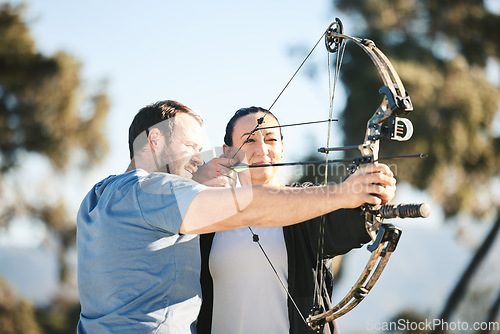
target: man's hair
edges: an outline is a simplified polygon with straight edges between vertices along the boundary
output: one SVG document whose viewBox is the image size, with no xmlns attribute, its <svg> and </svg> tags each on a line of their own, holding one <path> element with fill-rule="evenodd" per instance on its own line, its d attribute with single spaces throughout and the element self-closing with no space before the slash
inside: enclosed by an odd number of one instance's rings
<svg viewBox="0 0 500 334">
<path fill-rule="evenodd" d="M 234 128 L 237 121 L 241 118 L 250 114 L 261 112 L 263 112 L 270 115 L 277 121 L 279 126 L 279 122 L 276 116 L 268 110 L 260 107 L 251 106 L 253 107 L 243 108 L 236 111 L 236 112 L 229 121 L 226 128 L 224 139 L 224 143 L 229 146 L 233 146 L 233 140 L 232 136 L 234 132 Z M 281 132 L 281 128 L 279 128 L 281 139 L 283 139 L 283 136 Z M 265 127 L 265 125 L 261 125 L 263 126 L 258 127 Z"/>
<path fill-rule="evenodd" d="M 138 113 L 135 116 L 129 128 L 129 135 L 128 139 L 130 158 L 132 159 L 134 155 L 134 142 L 138 136 L 145 132 L 147 137 L 150 128 L 154 127 L 158 127 L 160 123 L 174 117 L 179 113 L 185 113 L 190 115 L 198 121 L 201 126 L 203 122 L 200 116 L 186 106 L 176 101 L 170 100 L 166 100 L 160 101 L 140 109 Z M 165 122 L 169 124 L 166 130 L 170 132 L 165 134 L 169 137 L 173 130 L 174 124 L 176 122 Z M 168 142 L 170 138 L 166 138 Z"/>
</svg>

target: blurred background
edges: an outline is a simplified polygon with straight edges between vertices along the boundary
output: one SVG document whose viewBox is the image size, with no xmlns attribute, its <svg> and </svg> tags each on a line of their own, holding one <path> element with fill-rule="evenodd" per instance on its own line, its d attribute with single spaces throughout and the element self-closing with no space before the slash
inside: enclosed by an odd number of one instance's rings
<svg viewBox="0 0 500 334">
<path fill-rule="evenodd" d="M 201 114 L 205 120 L 205 149 L 209 153 L 221 146 L 226 122 L 237 109 L 254 105 L 269 108 L 330 23 L 339 16 L 348 35 L 372 39 L 393 63 L 411 97 L 415 110 L 408 116 L 414 124 L 414 136 L 409 142 L 381 142 L 381 155 L 428 153 L 428 159 L 397 160 L 390 163 L 399 183 L 395 203 L 427 202 L 431 207 L 431 217 L 424 219 L 390 221 L 404 229 L 402 239 L 377 285 L 358 307 L 338 320 L 342 333 L 387 332 L 379 325 L 400 319 L 462 321 L 471 326 L 474 322 L 500 323 L 500 237 L 500 1 L 496 0 L 357 0 L 265 1 L 239 2 L 226 0 L 181 2 L 167 1 L 71 1 L 33 0 L 29 1 L 0 1 L 0 333 L 74 333 L 80 310 L 76 280 L 75 216 L 81 200 L 94 184 L 108 175 L 122 173 L 129 163 L 127 142 L 128 126 L 138 109 L 164 98 L 178 100 Z M 360 48 L 348 42 L 344 55 L 335 98 L 331 145 L 356 145 L 362 143 L 366 123 L 383 99 L 377 90 L 383 85 L 374 66 Z M 328 55 L 321 40 L 297 75 L 271 109 L 283 124 L 328 119 L 329 87 Z M 326 124 L 284 128 L 286 161 L 322 159 L 314 152 L 326 143 Z M 369 255 L 365 248 L 344 255 L 334 292 L 334 302 L 345 295 L 367 262 Z M 322 171 L 283 167 L 280 173 L 284 183 L 307 179 L 314 181 Z"/>
</svg>

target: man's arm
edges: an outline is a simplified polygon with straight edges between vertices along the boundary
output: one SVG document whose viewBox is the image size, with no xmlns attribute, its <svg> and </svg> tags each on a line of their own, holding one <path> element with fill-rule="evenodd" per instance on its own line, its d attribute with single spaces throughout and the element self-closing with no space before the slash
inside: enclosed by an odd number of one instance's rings
<svg viewBox="0 0 500 334">
<path fill-rule="evenodd" d="M 358 207 L 365 203 L 376 205 L 384 203 L 391 199 L 394 195 L 396 182 L 391 171 L 385 164 L 372 164 L 359 169 L 344 182 L 338 185 L 302 188 L 293 188 L 280 186 L 262 185 L 237 188 L 210 188 L 200 191 L 192 201 L 181 225 L 179 232 L 183 234 L 201 234 L 250 226 L 267 227 L 284 226 L 299 223 L 341 208 L 353 208 Z"/>
</svg>

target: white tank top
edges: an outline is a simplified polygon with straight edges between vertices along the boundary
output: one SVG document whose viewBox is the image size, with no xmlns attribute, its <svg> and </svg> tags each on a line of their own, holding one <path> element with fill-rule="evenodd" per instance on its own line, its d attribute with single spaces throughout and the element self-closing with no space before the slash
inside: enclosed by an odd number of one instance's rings
<svg viewBox="0 0 500 334">
<path fill-rule="evenodd" d="M 265 257 L 258 244 L 252 241 L 252 234 L 248 228 L 239 229 L 215 233 L 209 260 L 209 266 L 214 284 L 214 292 L 212 334 L 224 334 L 289 333 L 289 324 L 286 292 Z M 282 227 L 268 228 L 252 227 L 253 232 L 259 235 L 260 242 L 274 266 L 287 289 L 288 270 L 287 255 Z"/>
</svg>

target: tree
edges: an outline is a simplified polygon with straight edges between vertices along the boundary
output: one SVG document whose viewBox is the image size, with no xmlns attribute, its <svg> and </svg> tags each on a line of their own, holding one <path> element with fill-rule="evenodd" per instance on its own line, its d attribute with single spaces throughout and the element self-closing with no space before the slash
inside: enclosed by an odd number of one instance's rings
<svg viewBox="0 0 500 334">
<path fill-rule="evenodd" d="M 16 296 L 3 280 L 0 279 L 0 326 L 2 333 L 9 334 L 35 334 L 42 333 L 37 323 L 33 307 L 27 301 L 18 301 Z"/>
<path fill-rule="evenodd" d="M 80 173 L 101 161 L 107 152 L 107 140 L 104 133 L 104 124 L 109 108 L 108 98 L 103 85 L 97 85 L 91 89 L 85 87 L 81 74 L 81 64 L 72 56 L 64 52 L 59 52 L 51 56 L 47 56 L 38 51 L 24 18 L 25 7 L 5 3 L 0 5 L 0 197 L 0 228 L 6 228 L 22 219 L 34 221 L 45 226 L 57 242 L 59 250 L 61 283 L 68 279 L 68 269 L 65 259 L 66 250 L 74 246 L 76 234 L 76 225 L 73 218 L 69 216 L 63 190 L 56 187 L 50 187 L 50 197 L 39 194 L 28 199 L 26 189 L 39 189 L 44 179 L 53 178 L 55 174 L 61 175 L 78 165 Z M 26 163 L 32 156 L 47 162 L 49 169 L 30 167 L 36 172 L 26 176 Z"/>
</svg>

